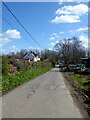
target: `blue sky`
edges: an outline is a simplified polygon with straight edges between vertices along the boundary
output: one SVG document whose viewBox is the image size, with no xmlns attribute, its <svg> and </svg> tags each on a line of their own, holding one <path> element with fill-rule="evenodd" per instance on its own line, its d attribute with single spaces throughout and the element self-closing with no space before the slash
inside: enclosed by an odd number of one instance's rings
<svg viewBox="0 0 90 120">
<path fill-rule="evenodd" d="M 70 38 L 74 36 L 79 37 L 85 47 L 87 46 L 88 39 L 87 39 L 88 19 L 88 3 L 84 2 L 86 3 L 78 2 L 80 3 L 74 2 L 65 2 L 60 4 L 59 2 L 7 2 L 5 3 L 14 14 L 24 26 L 28 31 L 43 48 L 42 48 L 36 44 L 22 28 L 14 18 L 5 7 L 5 6 L 2 5 L 2 15 L 4 19 L 8 21 L 8 24 L 9 22 L 11 26 L 9 26 L 2 18 L 2 32 L 0 35 L 0 47 L 1 45 L 3 49 L 2 50 L 3 53 L 8 53 L 14 51 L 18 51 L 21 49 L 28 49 L 26 50 L 33 49 L 37 49 L 42 50 L 47 48 L 48 49 L 53 49 L 54 45 L 60 40 L 62 40 L 65 38 Z M 1 40 L 2 38 L 2 42 L 1 44 Z"/>
</svg>

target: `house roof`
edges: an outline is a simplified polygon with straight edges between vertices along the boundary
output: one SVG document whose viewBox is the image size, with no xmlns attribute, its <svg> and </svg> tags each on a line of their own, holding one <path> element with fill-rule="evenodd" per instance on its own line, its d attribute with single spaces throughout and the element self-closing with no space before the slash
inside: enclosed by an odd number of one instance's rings
<svg viewBox="0 0 90 120">
<path fill-rule="evenodd" d="M 29 60 L 34 60 L 35 56 L 34 52 L 30 51 L 32 52 L 28 52 L 26 54 L 25 52 L 24 59 Z"/>
</svg>

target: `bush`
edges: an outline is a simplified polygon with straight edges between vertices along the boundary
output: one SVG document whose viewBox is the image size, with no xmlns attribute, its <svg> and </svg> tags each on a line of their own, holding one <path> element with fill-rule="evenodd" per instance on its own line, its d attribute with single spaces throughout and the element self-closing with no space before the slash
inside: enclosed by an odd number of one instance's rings
<svg viewBox="0 0 90 120">
<path fill-rule="evenodd" d="M 9 68 L 8 59 L 6 56 L 2 56 L 2 75 L 8 75 Z"/>
<path fill-rule="evenodd" d="M 17 67 L 17 70 L 20 71 L 24 71 L 30 69 L 31 66 L 30 66 L 29 62 L 19 61 L 18 60 L 15 64 L 15 67 Z"/>
</svg>

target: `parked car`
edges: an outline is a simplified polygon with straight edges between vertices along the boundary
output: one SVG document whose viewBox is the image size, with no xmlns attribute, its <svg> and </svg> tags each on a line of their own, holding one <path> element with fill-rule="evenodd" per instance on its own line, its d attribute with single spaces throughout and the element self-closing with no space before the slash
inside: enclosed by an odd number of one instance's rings
<svg viewBox="0 0 90 120">
<path fill-rule="evenodd" d="M 60 68 L 64 67 L 64 64 L 60 63 L 59 65 L 59 69 Z"/>
<path fill-rule="evenodd" d="M 59 64 L 56 64 L 55 67 L 58 68 L 59 68 Z"/>
<path fill-rule="evenodd" d="M 77 65 L 73 64 L 69 64 L 67 67 L 67 68 L 69 72 L 73 72 L 77 69 Z"/>
</svg>

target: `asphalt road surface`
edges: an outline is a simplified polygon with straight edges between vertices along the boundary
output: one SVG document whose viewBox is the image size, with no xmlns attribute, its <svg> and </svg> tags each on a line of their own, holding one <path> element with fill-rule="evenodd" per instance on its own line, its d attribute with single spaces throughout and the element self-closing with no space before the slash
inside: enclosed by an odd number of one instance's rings
<svg viewBox="0 0 90 120">
<path fill-rule="evenodd" d="M 82 116 L 79 110 L 75 104 L 73 100 L 67 87 L 64 82 L 64 79 L 58 68 L 55 68 L 50 71 L 28 82 L 17 88 L 6 94 L 2 97 L 2 117 L 5 118 L 82 118 Z"/>
</svg>

